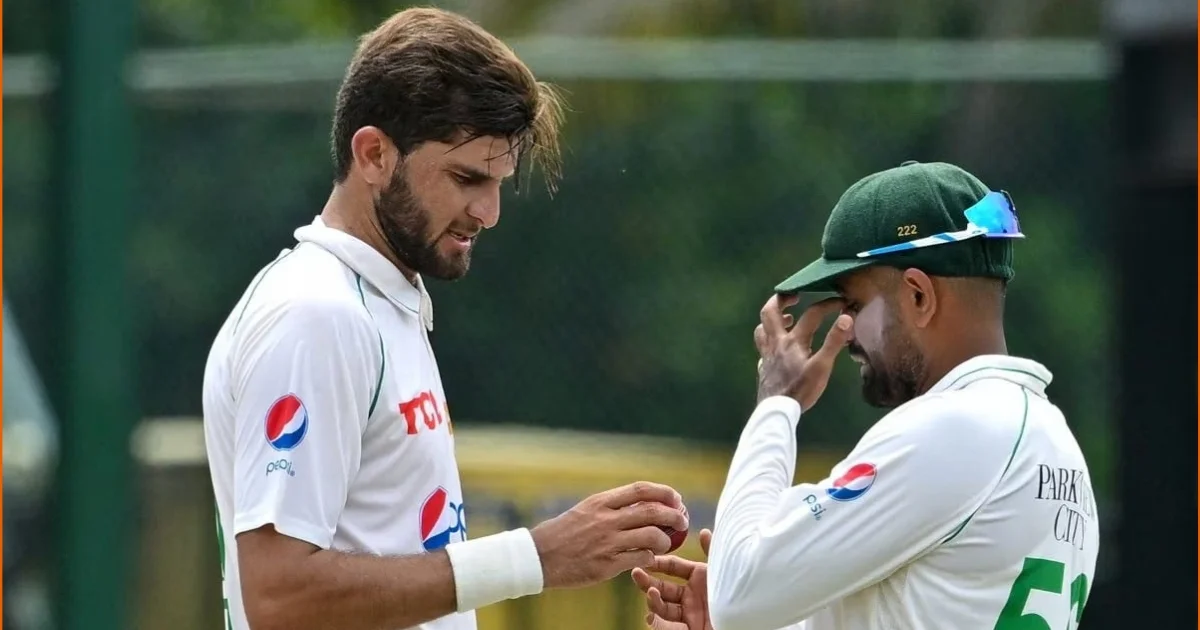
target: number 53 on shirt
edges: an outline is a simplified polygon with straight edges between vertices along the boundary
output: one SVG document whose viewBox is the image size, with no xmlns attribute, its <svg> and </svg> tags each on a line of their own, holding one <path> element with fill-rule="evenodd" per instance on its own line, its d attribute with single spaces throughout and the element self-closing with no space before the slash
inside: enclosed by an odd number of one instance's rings
<svg viewBox="0 0 1200 630">
<path fill-rule="evenodd" d="M 1024 612 L 1032 591 L 1039 591 L 1062 596 L 1066 587 L 1064 583 L 1065 565 L 1061 562 L 1047 559 L 1030 557 L 1025 559 L 1021 573 L 1014 582 L 1011 591 L 995 625 L 993 630 L 1054 630 L 1047 620 L 1035 612 Z M 1073 624 L 1069 627 L 1076 627 L 1081 619 L 1087 596 L 1088 580 L 1085 574 L 1079 573 L 1069 585 L 1069 610 L 1073 612 Z"/>
</svg>

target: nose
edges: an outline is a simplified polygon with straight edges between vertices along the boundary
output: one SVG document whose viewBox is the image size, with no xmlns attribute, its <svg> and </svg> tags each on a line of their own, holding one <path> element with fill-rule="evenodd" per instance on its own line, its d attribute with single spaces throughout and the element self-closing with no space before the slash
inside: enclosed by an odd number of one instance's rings
<svg viewBox="0 0 1200 630">
<path fill-rule="evenodd" d="M 479 197 L 468 203 L 467 214 L 479 222 L 483 229 L 492 229 L 498 222 L 500 211 L 500 192 L 498 187 L 490 188 Z"/>
</svg>

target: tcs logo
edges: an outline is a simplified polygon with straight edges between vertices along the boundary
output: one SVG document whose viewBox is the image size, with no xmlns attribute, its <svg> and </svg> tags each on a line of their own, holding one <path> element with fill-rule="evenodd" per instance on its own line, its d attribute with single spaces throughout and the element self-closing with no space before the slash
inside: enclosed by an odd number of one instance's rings
<svg viewBox="0 0 1200 630">
<path fill-rule="evenodd" d="M 450 499 L 445 488 L 438 486 L 423 502 L 420 509 L 420 533 L 423 547 L 427 552 L 443 548 L 451 542 L 466 540 L 465 506 L 460 502 L 456 503 Z"/>
<path fill-rule="evenodd" d="M 399 404 L 399 410 L 405 421 L 407 434 L 415 435 L 422 430 L 434 430 L 444 424 L 451 433 L 453 432 L 448 419 L 448 412 L 431 391 L 423 391 L 415 397 Z"/>
</svg>

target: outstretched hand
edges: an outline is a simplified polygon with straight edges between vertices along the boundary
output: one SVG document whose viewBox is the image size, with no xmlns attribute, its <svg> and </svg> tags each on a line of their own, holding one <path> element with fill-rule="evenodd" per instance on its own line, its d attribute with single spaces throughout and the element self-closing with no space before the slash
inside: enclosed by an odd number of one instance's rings
<svg viewBox="0 0 1200 630">
<path fill-rule="evenodd" d="M 648 611 L 645 622 L 653 630 L 713 630 L 708 613 L 707 590 L 707 564 L 674 556 L 658 555 L 646 569 L 634 568 L 631 577 L 646 596 Z M 700 548 L 707 560 L 713 532 L 704 528 L 699 535 Z M 651 573 L 665 575 L 684 580 L 682 584 L 657 577 Z"/>
</svg>

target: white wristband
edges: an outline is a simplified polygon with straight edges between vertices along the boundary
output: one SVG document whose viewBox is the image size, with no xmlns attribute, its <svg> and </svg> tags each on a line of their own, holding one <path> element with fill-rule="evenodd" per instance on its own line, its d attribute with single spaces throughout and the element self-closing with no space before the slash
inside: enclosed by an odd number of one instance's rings
<svg viewBox="0 0 1200 630">
<path fill-rule="evenodd" d="M 528 529 L 522 528 L 445 546 L 454 574 L 457 599 L 457 611 L 462 612 L 476 609 L 502 601 L 540 593 L 544 587 L 540 556 Z"/>
</svg>

